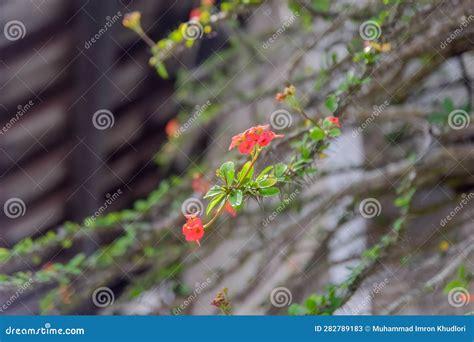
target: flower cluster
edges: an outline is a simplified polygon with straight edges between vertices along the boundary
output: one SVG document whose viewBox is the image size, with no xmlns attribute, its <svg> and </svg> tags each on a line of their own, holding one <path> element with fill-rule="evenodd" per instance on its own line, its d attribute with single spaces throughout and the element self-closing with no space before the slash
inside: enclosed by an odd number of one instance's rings
<svg viewBox="0 0 474 342">
<path fill-rule="evenodd" d="M 248 129 L 244 132 L 234 136 L 228 149 L 231 150 L 236 146 L 241 154 L 248 154 L 252 152 L 253 148 L 257 145 L 261 147 L 267 146 L 274 138 L 280 138 L 284 135 L 276 135 L 273 131 L 269 130 L 269 125 L 260 125 Z"/>
<path fill-rule="evenodd" d="M 232 305 L 229 299 L 228 298 L 228 290 L 229 289 L 225 288 L 223 290 L 218 292 L 215 297 L 211 304 L 212 305 L 216 307 L 225 315 L 231 315 Z"/>
<path fill-rule="evenodd" d="M 296 90 L 294 86 L 292 85 L 291 85 L 287 87 L 286 86 L 283 93 L 277 93 L 276 97 L 274 98 L 279 102 L 283 102 L 288 96 L 292 96 L 295 95 Z"/>
<path fill-rule="evenodd" d="M 124 27 L 131 29 L 135 31 L 141 29 L 141 22 L 140 24 L 141 18 L 141 13 L 137 11 L 135 11 L 125 15 L 123 20 L 122 23 Z"/>
<path fill-rule="evenodd" d="M 196 214 L 191 214 L 193 215 L 186 215 L 186 219 L 187 219 L 186 223 L 182 226 L 182 231 L 186 239 L 186 241 L 196 241 L 200 245 L 199 241 L 204 235 L 204 229 L 202 221 Z"/>
<path fill-rule="evenodd" d="M 340 122 L 338 117 L 330 116 L 328 117 L 326 117 L 325 120 L 326 120 L 335 126 L 339 128 L 341 128 Z"/>
</svg>

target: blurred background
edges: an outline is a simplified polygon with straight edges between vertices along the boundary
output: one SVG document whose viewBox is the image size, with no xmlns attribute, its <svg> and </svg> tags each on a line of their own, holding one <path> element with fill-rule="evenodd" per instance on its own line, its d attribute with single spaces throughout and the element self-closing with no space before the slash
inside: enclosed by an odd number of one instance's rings
<svg viewBox="0 0 474 342">
<path fill-rule="evenodd" d="M 471 1 L 266 1 L 217 25 L 211 33 L 165 61 L 170 78 L 164 80 L 149 63 L 150 49 L 135 33 L 121 26 L 126 12 L 141 11 L 143 30 L 155 41 L 167 36 L 179 23 L 188 21 L 192 10 L 202 2 L 170 0 L 0 0 L 0 205 L 0 261 L 0 274 L 17 275 L 22 282 L 11 285 L 8 277 L 0 278 L 0 303 L 10 303 L 0 314 L 217 314 L 217 309 L 210 304 L 217 292 L 227 287 L 237 314 L 286 314 L 290 303 L 303 303 L 308 295 L 326 291 L 329 284 L 341 284 L 388 231 L 399 213 L 392 201 L 405 176 L 416 173 L 418 183 L 410 225 L 399 243 L 359 280 L 335 314 L 463 314 L 474 311 L 472 300 L 455 307 L 447 299 L 446 284 L 473 292 L 474 248 L 474 202 L 470 202 L 474 181 L 474 132 L 472 121 L 474 62 L 474 10 Z M 181 205 L 190 198 L 203 198 L 199 189 L 215 182 L 214 170 L 228 155 L 229 138 L 253 125 L 269 122 L 280 106 L 273 97 L 286 86 L 293 82 L 315 116 L 321 115 L 327 95 L 341 84 L 359 77 L 372 79 L 346 91 L 351 95 L 343 107 L 343 132 L 317 164 L 320 175 L 304 182 L 291 205 L 279 212 L 272 226 L 262 223 L 280 203 L 274 201 L 262 207 L 253 202 L 239 217 L 225 216 L 197 249 L 186 244 L 181 234 Z M 361 22 L 388 17 L 382 28 L 382 48 L 361 40 Z M 379 206 L 377 218 L 360 215 L 359 204 L 365 199 L 375 199 Z M 467 114 L 462 129 L 447 128 L 448 115 L 457 109 Z M 382 52 L 368 71 L 353 61 L 375 51 Z M 288 155 L 289 146 L 269 151 L 264 160 L 277 162 Z M 468 200 L 447 228 L 442 222 L 466 196 Z M 281 307 L 270 300 L 283 286 L 287 301 Z M 304 121 L 293 115 L 291 129 L 305 127 Z M 103 290 L 112 300 L 97 304 L 97 293 Z M 82 221 L 92 216 L 98 219 L 94 226 Z M 292 137 L 294 130 L 280 132 Z M 137 216 L 127 208 L 133 208 L 141 214 Z M 416 169 L 409 168 L 415 157 Z"/>
<path fill-rule="evenodd" d="M 122 194 L 111 204 L 109 211 L 130 206 L 134 200 L 148 194 L 164 176 L 153 162 L 153 157 L 166 137 L 164 130 L 165 124 L 176 112 L 177 103 L 171 98 L 174 86 L 172 81 L 162 80 L 148 64 L 148 49 L 135 34 L 122 26 L 123 15 L 133 9 L 148 13 L 144 25 L 151 36 L 159 38 L 172 28 L 176 22 L 185 21 L 193 5 L 193 1 L 184 1 L 178 6 L 170 6 L 174 1 L 76 1 L 6 0 L 1 2 L 0 18 L 3 29 L 10 21 L 13 37 L 0 36 L 1 124 L 7 129 L 0 136 L 0 203 L 12 198 L 20 198 L 25 204 L 25 214 L 14 221 L 1 215 L 1 247 L 11 246 L 22 238 L 41 236 L 45 231 L 66 220 L 81 221 L 94 213 L 107 197 L 121 190 Z M 103 126 L 95 128 L 93 118 L 95 113 L 103 114 Z M 198 62 L 195 54 L 187 58 L 190 65 Z M 11 20 L 19 21 L 17 27 Z"/>
</svg>

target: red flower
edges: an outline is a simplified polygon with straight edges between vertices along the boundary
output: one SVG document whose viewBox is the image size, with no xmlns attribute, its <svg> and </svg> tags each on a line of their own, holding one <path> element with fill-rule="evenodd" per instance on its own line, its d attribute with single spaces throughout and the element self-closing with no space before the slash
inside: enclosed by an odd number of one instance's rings
<svg viewBox="0 0 474 342">
<path fill-rule="evenodd" d="M 341 128 L 340 121 L 339 123 L 339 119 L 338 117 L 330 116 L 331 117 L 327 117 L 326 120 L 327 120 L 335 125 L 336 127 Z"/>
<path fill-rule="evenodd" d="M 247 154 L 251 153 L 252 150 L 256 144 L 256 141 L 253 139 L 247 139 L 247 137 L 244 141 L 239 144 L 239 152 L 242 154 Z"/>
<path fill-rule="evenodd" d="M 279 102 L 283 102 L 281 101 L 285 100 L 286 96 L 285 95 L 281 93 L 277 93 L 277 96 L 276 94 L 275 99 Z"/>
<path fill-rule="evenodd" d="M 187 219 L 186 223 L 182 226 L 182 231 L 186 239 L 186 241 L 196 241 L 199 245 L 199 241 L 204 235 L 204 229 L 203 224 L 201 219 L 194 214 L 195 215 L 187 215 L 186 218 Z"/>
<path fill-rule="evenodd" d="M 252 127 L 248 129 L 244 132 L 233 137 L 230 145 L 229 150 L 233 149 L 235 147 L 239 148 L 240 153 L 245 154 L 249 154 L 257 144 L 262 147 L 266 146 L 275 138 L 279 138 L 284 136 L 282 135 L 277 135 L 269 129 L 269 125 L 257 125 L 259 126 Z"/>
<path fill-rule="evenodd" d="M 268 130 L 270 131 L 264 131 L 260 136 L 258 140 L 258 144 L 263 147 L 264 146 L 266 146 L 275 138 L 283 137 L 283 135 L 277 135 L 272 131 Z"/>
<path fill-rule="evenodd" d="M 233 149 L 235 147 L 239 146 L 240 144 L 244 139 L 244 138 L 243 134 L 239 134 L 232 137 L 231 143 L 229 147 L 229 151 Z"/>
<path fill-rule="evenodd" d="M 236 211 L 229 202 L 226 202 L 225 207 L 224 209 L 233 217 L 235 218 L 237 216 L 237 212 Z"/>
<path fill-rule="evenodd" d="M 196 19 L 194 20 L 199 20 L 199 19 L 201 15 L 201 10 L 197 8 L 196 8 L 192 10 L 191 11 L 189 17 L 190 20 Z"/>
<path fill-rule="evenodd" d="M 177 132 L 180 125 L 177 119 L 173 119 L 169 120 L 165 127 L 165 131 L 168 137 L 170 138 L 174 136 Z"/>
</svg>

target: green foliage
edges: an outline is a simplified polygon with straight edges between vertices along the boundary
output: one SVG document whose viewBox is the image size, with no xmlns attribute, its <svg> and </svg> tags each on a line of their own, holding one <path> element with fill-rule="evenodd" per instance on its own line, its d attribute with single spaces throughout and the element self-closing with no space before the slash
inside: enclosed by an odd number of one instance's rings
<svg viewBox="0 0 474 342">
<path fill-rule="evenodd" d="M 434 125 L 445 128 L 448 127 L 448 118 L 450 113 L 457 109 L 463 110 L 469 113 L 470 109 L 470 104 L 468 103 L 458 109 L 451 98 L 444 98 L 441 103 L 441 107 L 439 111 L 431 113 L 427 118 L 428 122 Z"/>
<path fill-rule="evenodd" d="M 457 271 L 456 278 L 451 281 L 444 287 L 443 291 L 446 295 L 447 294 L 453 289 L 459 287 L 467 289 L 469 288 L 470 277 L 469 276 L 466 272 L 465 265 L 460 265 Z"/>
</svg>

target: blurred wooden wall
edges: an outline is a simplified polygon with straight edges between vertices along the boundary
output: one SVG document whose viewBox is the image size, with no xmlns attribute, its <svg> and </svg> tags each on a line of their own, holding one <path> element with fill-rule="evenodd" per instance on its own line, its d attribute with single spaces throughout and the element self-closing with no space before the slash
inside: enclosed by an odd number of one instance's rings
<svg viewBox="0 0 474 342">
<path fill-rule="evenodd" d="M 39 236 L 47 230 L 66 220 L 78 221 L 94 213 L 105 201 L 107 197 L 120 189 L 122 193 L 110 208 L 117 209 L 130 205 L 133 200 L 146 195 L 159 181 L 161 176 L 152 159 L 164 139 L 163 130 L 166 123 L 175 113 L 176 104 L 170 97 L 173 90 L 173 81 L 162 81 L 148 65 L 149 54 L 147 46 L 121 24 L 124 14 L 133 10 L 139 10 L 143 13 L 142 22 L 146 31 L 156 40 L 174 26 L 178 20 L 185 20 L 193 2 L 174 1 L 118 0 L 95 1 L 33 0 L 1 0 L 0 5 L 0 28 L 4 29 L 15 20 L 24 24 L 24 31 L 14 38 L 0 31 L 0 204 L 3 208 L 8 199 L 19 198 L 24 202 L 26 210 L 17 218 L 8 217 L 4 210 L 0 210 L 0 246 L 9 246 L 26 236 Z M 92 120 L 95 112 L 105 109 L 113 113 L 114 127 L 102 130 L 95 128 Z M 100 37 L 93 43 L 89 42 L 97 33 Z M 100 33 L 108 21 L 112 25 Z"/>
</svg>

